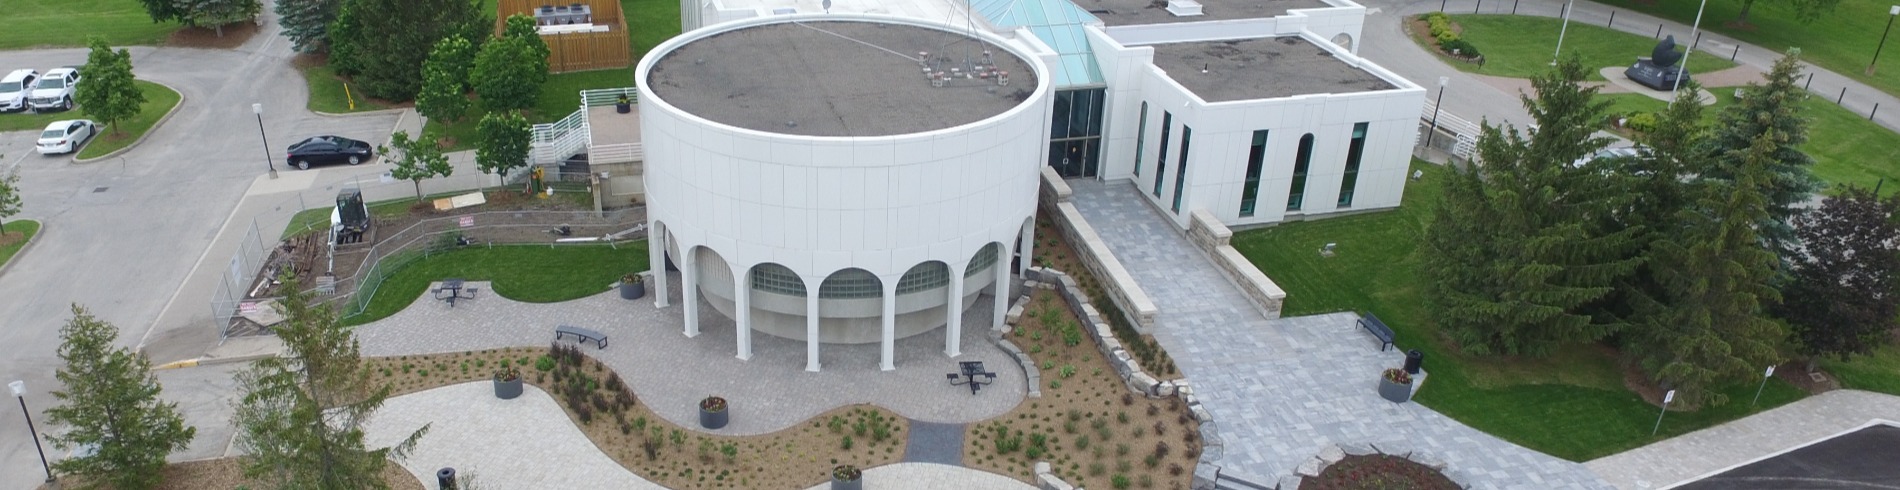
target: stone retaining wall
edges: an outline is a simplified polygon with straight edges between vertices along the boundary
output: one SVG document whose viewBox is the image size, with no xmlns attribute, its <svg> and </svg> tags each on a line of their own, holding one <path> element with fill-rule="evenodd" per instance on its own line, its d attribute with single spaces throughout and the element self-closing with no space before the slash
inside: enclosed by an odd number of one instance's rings
<svg viewBox="0 0 1900 490">
<path fill-rule="evenodd" d="M 1209 256 L 1222 273 L 1235 283 L 1251 302 L 1260 309 L 1268 319 L 1280 318 L 1287 293 L 1229 244 L 1232 232 L 1204 209 L 1196 209 L 1192 212 L 1188 235 L 1190 241 Z"/>
<path fill-rule="evenodd" d="M 1102 284 L 1110 301 L 1122 312 L 1128 322 L 1142 333 L 1152 333 L 1157 307 L 1116 258 L 1102 239 L 1071 202 L 1072 190 L 1051 167 L 1044 166 L 1042 170 L 1041 196 L 1038 206 L 1054 219 L 1064 238 L 1075 250 L 1079 260 Z"/>
</svg>

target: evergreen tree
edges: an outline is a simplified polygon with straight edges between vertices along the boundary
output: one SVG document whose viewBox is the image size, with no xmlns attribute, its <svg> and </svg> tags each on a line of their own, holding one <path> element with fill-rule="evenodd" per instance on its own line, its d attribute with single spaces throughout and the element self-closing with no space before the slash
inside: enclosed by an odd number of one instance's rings
<svg viewBox="0 0 1900 490">
<path fill-rule="evenodd" d="M 513 111 L 488 113 L 481 119 L 478 128 L 481 137 L 476 156 L 476 165 L 481 172 L 505 176 L 513 169 L 525 166 L 528 155 L 531 149 L 532 127 L 520 113 Z"/>
<path fill-rule="evenodd" d="M 1819 208 L 1796 217 L 1796 229 L 1804 251 L 1793 264 L 1793 280 L 1784 290 L 1785 302 L 1777 312 L 1791 323 L 1800 351 L 1809 357 L 1812 370 L 1814 357 L 1833 356 L 1846 361 L 1852 355 L 1868 353 L 1881 344 L 1886 334 L 1900 328 L 1900 239 L 1900 195 L 1882 199 L 1867 189 L 1849 186 L 1824 200 Z"/>
<path fill-rule="evenodd" d="M 116 134 L 123 131 L 116 123 L 138 115 L 146 98 L 136 84 L 129 52 L 123 49 L 115 52 L 102 40 L 95 37 L 89 42 L 91 50 L 86 64 L 80 69 L 86 80 L 77 86 L 74 98 L 85 114 L 111 128 Z"/>
<path fill-rule="evenodd" d="M 278 23 L 282 28 L 283 35 L 291 40 L 294 50 L 305 53 L 314 53 L 327 51 L 329 45 L 328 28 L 337 16 L 340 0 L 276 0 L 274 10 L 278 16 Z"/>
<path fill-rule="evenodd" d="M 285 296 L 278 307 L 286 319 L 276 330 L 286 349 L 284 356 L 260 359 L 236 378 L 245 391 L 234 416 L 240 430 L 236 442 L 246 455 L 243 461 L 246 476 L 271 482 L 277 488 L 331 490 L 388 489 L 381 473 L 390 458 L 403 459 L 429 428 L 424 426 L 390 448 L 367 449 L 361 425 L 390 395 L 389 385 L 371 383 L 371 372 L 362 362 L 358 345 L 349 330 L 338 325 L 335 311 L 326 305 L 314 304 L 293 276 L 283 276 Z"/>
<path fill-rule="evenodd" d="M 64 365 L 55 373 L 63 388 L 52 393 L 62 404 L 46 411 L 49 421 L 70 428 L 64 434 L 47 437 L 57 449 L 69 450 L 84 446 L 96 449 L 88 455 L 60 460 L 53 465 L 59 472 L 86 477 L 89 484 L 103 483 L 120 490 L 153 488 L 161 482 L 166 456 L 187 447 L 195 435 L 195 428 L 186 426 L 175 404 L 159 399 L 161 388 L 150 370 L 150 362 L 129 348 L 117 346 L 118 328 L 92 317 L 83 307 L 72 305 L 73 318 L 60 330 L 62 341 L 58 354 Z"/>
<path fill-rule="evenodd" d="M 139 0 L 154 23 L 161 23 L 169 21 L 181 21 L 187 13 L 175 0 Z"/>
<path fill-rule="evenodd" d="M 1819 187 L 1819 181 L 1809 173 L 1814 160 L 1796 148 L 1808 140 L 1808 122 L 1800 114 L 1800 106 L 1809 96 L 1798 82 L 1801 68 L 1798 61 L 1799 49 L 1794 49 L 1777 61 L 1766 77 L 1766 84 L 1751 84 L 1744 88 L 1742 98 L 1720 112 L 1716 129 L 1707 150 L 1717 163 L 1704 171 L 1704 177 L 1735 181 L 1747 154 L 1763 135 L 1774 134 L 1769 144 L 1762 191 L 1767 203 L 1768 215 L 1757 225 L 1772 250 L 1786 262 L 1798 246 L 1790 222 Z"/>
<path fill-rule="evenodd" d="M 1523 99 L 1539 126 L 1529 137 L 1487 125 L 1477 147 L 1483 165 L 1454 174 L 1427 235 L 1424 270 L 1432 291 L 1433 313 L 1466 352 L 1545 355 L 1559 345 L 1597 340 L 1622 327 L 1615 319 L 1592 314 L 1617 281 L 1631 273 L 1642 260 L 1632 257 L 1639 228 L 1615 229 L 1605 226 L 1614 210 L 1625 207 L 1603 172 L 1577 170 L 1573 163 L 1605 146 L 1607 139 L 1590 136 L 1602 124 L 1607 103 L 1594 101 L 1595 89 L 1578 85 L 1584 74 L 1580 61 L 1573 56 L 1549 73 L 1533 78 L 1537 99 Z"/>
<path fill-rule="evenodd" d="M 406 131 L 398 131 L 392 135 L 390 144 L 400 153 L 401 158 L 394 162 L 391 172 L 391 177 L 402 180 L 411 180 L 415 186 L 418 200 L 423 198 L 419 185 L 420 181 L 435 176 L 448 177 L 454 170 L 442 152 L 436 136 L 425 134 L 421 137 L 412 139 Z M 387 155 L 391 153 L 388 147 L 379 147 L 378 152 Z"/>
<path fill-rule="evenodd" d="M 1615 215 L 1611 226 L 1641 229 L 1632 257 L 1647 257 L 1659 241 L 1683 235 L 1686 223 L 1680 219 L 1682 210 L 1694 204 L 1692 178 L 1710 165 L 1710 157 L 1702 151 L 1710 131 L 1702 121 L 1703 107 L 1697 99 L 1699 85 L 1691 81 L 1685 83 L 1674 104 L 1661 114 L 1656 129 L 1639 137 L 1642 147 L 1637 157 L 1609 159 L 1599 162 L 1615 182 L 1613 187 L 1625 190 L 1630 198 L 1628 207 Z M 1657 278 L 1656 263 L 1646 261 L 1636 272 L 1621 281 L 1607 307 L 1607 313 L 1625 319 L 1628 324 L 1642 324 L 1646 316 L 1661 313 L 1666 296 L 1665 288 Z"/>
<path fill-rule="evenodd" d="M 491 35 L 494 20 L 481 12 L 478 0 L 344 0 L 344 4 L 330 30 L 332 64 L 349 74 L 368 96 L 390 100 L 411 100 L 420 92 L 423 79 L 422 66 L 430 50 L 439 40 L 452 34 L 460 34 L 474 43 Z"/>
<path fill-rule="evenodd" d="M 22 207 L 22 201 L 18 185 L 19 177 L 17 173 L 11 173 L 0 179 L 0 234 L 5 234 L 5 220 L 19 213 Z M 5 157 L 1 153 L 0 157 Z"/>
<path fill-rule="evenodd" d="M 538 96 L 541 84 L 547 80 L 548 66 L 546 56 L 536 52 L 530 44 L 520 38 L 501 38 L 486 43 L 477 56 L 470 78 L 483 107 L 490 111 L 500 111 L 524 109 L 532 106 Z"/>
<path fill-rule="evenodd" d="M 465 88 L 468 84 L 469 64 L 473 54 L 471 44 L 459 34 L 453 34 L 438 41 L 423 66 L 423 89 L 416 99 L 416 110 L 427 118 L 450 122 L 461 119 L 466 113 L 469 104 Z"/>
<path fill-rule="evenodd" d="M 186 26 L 197 27 L 211 27 L 216 29 L 218 37 L 222 37 L 222 26 L 255 18 L 262 8 L 260 0 L 174 0 L 185 13 L 180 19 Z"/>
<path fill-rule="evenodd" d="M 1778 360 L 1777 343 L 1786 336 L 1779 324 L 1763 316 L 1763 309 L 1781 298 L 1768 282 L 1775 274 L 1776 257 L 1763 246 L 1754 226 L 1767 215 L 1764 193 L 1777 137 L 1771 132 L 1758 138 L 1733 182 L 1710 181 L 1697 186 L 1698 203 L 1679 212 L 1686 233 L 1661 239 L 1654 245 L 1650 261 L 1665 294 L 1660 311 L 1625 332 L 1623 348 L 1653 380 L 1677 390 L 1690 403 L 1725 403 L 1727 397 L 1711 389 L 1747 377 Z"/>
</svg>

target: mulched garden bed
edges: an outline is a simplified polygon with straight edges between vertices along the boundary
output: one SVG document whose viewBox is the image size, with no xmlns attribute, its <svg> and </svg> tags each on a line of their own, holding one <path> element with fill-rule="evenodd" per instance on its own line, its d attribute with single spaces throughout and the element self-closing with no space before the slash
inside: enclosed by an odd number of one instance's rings
<svg viewBox="0 0 1900 490">
<path fill-rule="evenodd" d="M 1354 456 L 1350 455 L 1324 469 L 1319 476 L 1304 479 L 1299 487 L 1304 490 L 1461 490 L 1461 487 L 1437 470 L 1401 457 L 1386 455 L 1374 455 Z"/>
</svg>

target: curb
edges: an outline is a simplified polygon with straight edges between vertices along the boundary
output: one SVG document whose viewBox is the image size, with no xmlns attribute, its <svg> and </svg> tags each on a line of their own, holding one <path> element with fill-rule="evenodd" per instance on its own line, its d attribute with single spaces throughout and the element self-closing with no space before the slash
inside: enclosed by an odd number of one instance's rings
<svg viewBox="0 0 1900 490">
<path fill-rule="evenodd" d="M 411 108 L 405 107 L 397 107 L 395 108 L 383 109 L 343 113 L 331 113 L 306 109 L 312 113 L 320 116 L 336 118 L 342 118 L 362 116 L 377 115 L 388 113 L 398 113 Z"/>
<path fill-rule="evenodd" d="M 244 362 L 273 357 L 277 358 L 278 354 L 255 354 L 223 358 L 199 358 L 176 361 L 152 367 L 153 370 L 177 369 Z"/>
<path fill-rule="evenodd" d="M 92 163 L 121 155 L 138 147 L 155 132 L 174 116 L 179 108 L 185 105 L 187 101 L 185 94 L 168 85 L 152 80 L 144 80 L 151 83 L 156 84 L 179 95 L 179 101 L 150 128 L 136 140 L 127 146 L 100 156 L 88 159 L 80 159 L 75 157 L 73 161 L 77 164 Z"/>
<path fill-rule="evenodd" d="M 37 220 L 26 219 L 21 221 L 33 221 L 39 224 L 40 228 L 21 248 L 13 257 L 7 260 L 4 264 L 0 264 L 0 276 L 3 276 L 6 271 L 16 262 L 13 261 L 27 254 L 39 240 L 49 230 L 45 222 Z"/>
</svg>

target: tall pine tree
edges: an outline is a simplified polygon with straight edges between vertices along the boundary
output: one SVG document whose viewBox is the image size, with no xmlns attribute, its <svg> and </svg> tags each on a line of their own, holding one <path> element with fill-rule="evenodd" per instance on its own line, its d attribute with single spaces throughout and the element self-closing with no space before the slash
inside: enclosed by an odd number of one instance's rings
<svg viewBox="0 0 1900 490">
<path fill-rule="evenodd" d="M 1769 284 L 1776 272 L 1776 256 L 1765 248 L 1754 226 L 1767 216 L 1764 190 L 1771 178 L 1767 168 L 1774 159 L 1776 136 L 1772 130 L 1760 136 L 1745 157 L 1734 182 L 1708 181 L 1696 187 L 1697 203 L 1678 212 L 1685 233 L 1660 239 L 1652 248 L 1650 262 L 1664 293 L 1659 302 L 1659 311 L 1624 332 L 1623 352 L 1632 357 L 1651 379 L 1680 392 L 1688 403 L 1725 403 L 1727 397 L 1712 389 L 1745 378 L 1780 360 L 1776 346 L 1786 336 L 1779 324 L 1763 315 L 1764 308 L 1781 298 Z"/>
<path fill-rule="evenodd" d="M 1703 107 L 1697 99 L 1700 87 L 1693 81 L 1684 84 L 1674 104 L 1663 112 L 1655 129 L 1638 137 L 1643 146 L 1636 157 L 1600 160 L 1592 164 L 1610 173 L 1616 188 L 1625 189 L 1629 197 L 1628 206 L 1614 216 L 1611 226 L 1642 229 L 1631 257 L 1647 257 L 1655 243 L 1687 233 L 1679 212 L 1695 203 L 1691 180 L 1710 165 L 1710 158 L 1703 150 L 1710 132 L 1702 121 Z M 1606 313 L 1624 318 L 1629 325 L 1643 323 L 1646 316 L 1661 313 L 1666 289 L 1656 277 L 1658 264 L 1646 261 L 1635 273 L 1621 280 L 1612 299 L 1607 304 Z"/>
<path fill-rule="evenodd" d="M 270 482 L 277 488 L 332 490 L 386 489 L 388 485 L 380 473 L 391 457 L 402 459 L 429 428 L 425 425 L 391 448 L 367 449 L 361 427 L 390 394 L 390 386 L 371 382 L 371 371 L 364 366 L 351 331 L 338 325 L 335 311 L 326 305 L 314 304 L 293 276 L 283 276 L 285 296 L 278 307 L 286 319 L 276 331 L 287 349 L 283 356 L 256 360 L 249 369 L 238 374 L 238 382 L 245 391 L 234 416 L 240 430 L 236 442 L 246 455 L 243 461 L 246 476 Z"/>
<path fill-rule="evenodd" d="M 421 91 L 423 77 L 421 67 L 435 43 L 451 34 L 461 34 L 473 44 L 480 44 L 492 35 L 494 19 L 482 12 L 478 0 L 343 0 L 344 4 L 330 28 L 331 61 L 340 71 L 353 76 L 353 81 L 372 97 L 390 100 L 411 100 Z"/>
<path fill-rule="evenodd" d="M 150 371 L 150 362 L 129 348 L 116 345 L 119 329 L 90 315 L 83 307 L 72 305 L 73 318 L 60 330 L 62 341 L 58 354 L 64 364 L 55 374 L 64 387 L 53 394 L 62 404 L 46 411 L 49 421 L 70 428 L 66 433 L 47 437 L 57 449 L 72 450 L 83 446 L 95 449 L 87 455 L 62 459 L 54 465 L 61 473 L 84 476 L 90 484 L 103 483 L 118 489 L 150 489 L 160 484 L 167 455 L 186 448 L 194 437 L 196 428 L 185 425 L 176 403 L 160 400 L 161 387 Z"/>
<path fill-rule="evenodd" d="M 328 48 L 328 25 L 335 20 L 341 0 L 276 0 L 274 10 L 278 16 L 278 23 L 282 28 L 283 35 L 291 40 L 294 49 L 300 52 L 309 53 L 325 52 Z"/>
<path fill-rule="evenodd" d="M 1604 122 L 1606 103 L 1594 101 L 1595 89 L 1578 85 L 1585 75 L 1579 60 L 1571 56 L 1552 71 L 1532 79 L 1538 96 L 1523 101 L 1539 126 L 1528 136 L 1486 125 L 1478 146 L 1482 165 L 1455 174 L 1427 232 L 1424 263 L 1434 315 L 1466 352 L 1545 355 L 1561 345 L 1598 340 L 1622 327 L 1611 317 L 1591 313 L 1619 279 L 1631 273 L 1642 259 L 1631 257 L 1638 229 L 1615 229 L 1605 226 L 1622 193 L 1611 188 L 1604 172 L 1574 168 L 1574 162 L 1602 148 L 1609 141 L 1591 135 Z"/>
<path fill-rule="evenodd" d="M 1763 84 L 1751 84 L 1744 88 L 1741 99 L 1720 112 L 1716 129 L 1705 150 L 1718 162 L 1703 173 L 1705 177 L 1731 181 L 1737 180 L 1742 164 L 1763 135 L 1774 135 L 1769 139 L 1762 191 L 1767 204 L 1767 214 L 1757 225 L 1773 251 L 1785 261 L 1791 258 L 1798 244 L 1790 222 L 1820 186 L 1819 181 L 1809 172 L 1814 160 L 1796 148 L 1808 140 L 1808 121 L 1800 115 L 1801 105 L 1809 96 L 1799 83 L 1799 49 L 1793 49 L 1775 63 Z"/>
</svg>

